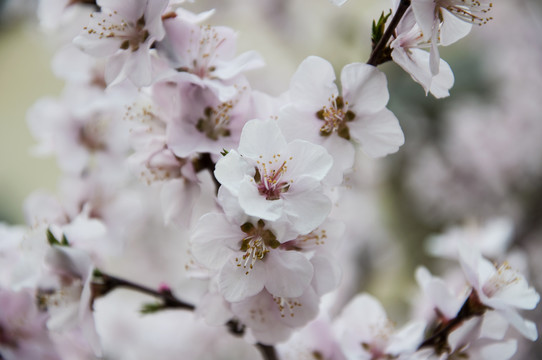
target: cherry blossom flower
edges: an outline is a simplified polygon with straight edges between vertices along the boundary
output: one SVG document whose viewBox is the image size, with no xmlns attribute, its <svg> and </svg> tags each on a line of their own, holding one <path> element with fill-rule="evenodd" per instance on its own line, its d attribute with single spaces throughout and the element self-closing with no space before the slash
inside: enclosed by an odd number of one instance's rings
<svg viewBox="0 0 542 360">
<path fill-rule="evenodd" d="M 218 156 L 225 149 L 236 148 L 239 144 L 240 135 L 243 126 L 250 117 L 251 112 L 250 91 L 245 79 L 244 85 L 236 86 L 237 93 L 232 99 L 222 102 L 212 90 L 192 83 L 181 82 L 177 84 L 170 81 L 153 85 L 153 94 L 165 115 L 167 123 L 167 141 L 168 147 L 177 157 L 184 158 L 200 153 L 210 153 Z"/>
<path fill-rule="evenodd" d="M 57 353 L 55 347 L 46 330 L 47 313 L 39 311 L 36 305 L 35 298 L 31 290 L 26 289 L 17 292 L 13 292 L 4 288 L 0 288 L 0 335 L 0 353 L 3 359 L 9 360 L 26 359 L 61 360 L 61 358 Z"/>
<path fill-rule="evenodd" d="M 380 302 L 369 294 L 364 293 L 356 296 L 344 307 L 342 312 L 335 320 L 334 324 L 335 334 L 347 359 L 387 359 L 402 354 L 414 353 L 422 340 L 425 327 L 425 322 L 413 322 L 396 331 L 393 324 L 388 318 Z"/>
<path fill-rule="evenodd" d="M 360 145 L 363 152 L 372 157 L 380 157 L 396 151 L 404 142 L 404 136 L 397 119 L 392 112 L 385 108 L 389 97 L 385 75 L 372 66 L 359 63 L 350 64 L 344 67 L 341 73 L 342 94 L 340 94 L 335 82 L 335 75 L 332 65 L 322 58 L 311 56 L 303 61 L 292 78 L 289 91 L 291 104 L 284 107 L 279 116 L 279 123 L 288 140 L 299 138 L 324 146 L 334 158 L 334 165 L 330 175 L 335 183 L 342 181 L 343 172 L 353 167 L 354 151 L 351 141 Z"/>
<path fill-rule="evenodd" d="M 158 50 L 169 60 L 171 68 L 176 70 L 177 74 L 166 77 L 169 79 L 188 82 L 210 88 L 215 91 L 222 102 L 230 100 L 237 94 L 233 80 L 244 71 L 255 69 L 263 66 L 264 62 L 258 53 L 254 51 L 249 51 L 235 57 L 236 45 L 236 34 L 231 28 L 206 25 L 198 25 L 179 16 L 168 20 L 164 22 L 167 35 L 165 40 L 158 46 Z"/>
<path fill-rule="evenodd" d="M 287 340 L 290 336 L 293 330 L 306 324 L 317 316 L 318 312 L 318 297 L 314 292 L 310 286 L 300 296 L 294 297 L 275 296 L 264 290 L 254 296 L 232 304 L 232 311 L 243 323 L 247 325 L 251 335 L 258 341 L 264 344 L 273 344 Z"/>
<path fill-rule="evenodd" d="M 494 260 L 499 260 L 503 258 L 512 239 L 512 235 L 514 230 L 514 225 L 510 219 L 506 218 L 495 218 L 489 220 L 482 224 L 472 223 L 468 223 L 464 226 L 457 226 L 451 227 L 441 234 L 432 236 L 429 239 L 426 247 L 429 253 L 435 256 L 452 259 L 458 259 L 459 254 L 458 249 L 461 244 L 465 242 L 479 250 L 484 256 Z"/>
<path fill-rule="evenodd" d="M 208 213 L 200 218 L 196 225 L 191 239 L 192 245 L 192 252 L 195 258 L 206 267 L 218 271 L 218 280 L 219 290 L 227 301 L 234 302 L 243 300 L 260 292 L 265 287 L 272 295 L 280 297 L 298 297 L 308 288 L 313 276 L 313 267 L 307 257 L 297 251 L 288 251 L 280 249 L 281 240 L 284 241 L 270 223 L 258 219 L 250 218 L 243 224 L 230 223 L 224 214 L 216 213 Z"/>
<path fill-rule="evenodd" d="M 215 175 L 217 179 L 228 192 L 230 197 L 236 198 L 241 208 L 250 216 L 272 221 L 288 221 L 295 230 L 302 234 L 312 231 L 323 222 L 330 210 L 330 200 L 323 194 L 322 181 L 331 167 L 332 158 L 323 147 L 299 139 L 288 143 L 274 120 L 251 120 L 243 127 L 238 151 L 232 150 L 216 164 Z"/>
<path fill-rule="evenodd" d="M 429 64 L 430 53 L 422 49 L 429 47 L 431 44 L 423 38 L 421 30 L 415 21 L 414 14 L 410 6 L 397 26 L 395 39 L 391 42 L 390 46 L 393 50 L 391 54 L 393 60 L 407 72 L 411 75 L 412 79 L 422 85 L 426 93 L 430 92 L 437 98 L 441 98 L 449 96 L 449 89 L 453 86 L 454 78 L 451 68 L 444 60 L 440 59 L 438 75 L 434 75 L 431 71 Z"/>
<path fill-rule="evenodd" d="M 533 322 L 524 319 L 518 314 L 518 309 L 534 309 L 540 300 L 540 296 L 535 289 L 529 286 L 524 276 L 510 267 L 506 262 L 498 268 L 482 256 L 478 250 L 466 244 L 462 244 L 459 249 L 459 259 L 467 280 L 472 286 L 481 303 L 497 312 L 503 317 L 524 336 L 529 339 L 535 341 L 538 336 L 536 326 Z"/>
<path fill-rule="evenodd" d="M 105 76 L 106 82 L 110 85 L 128 78 L 138 87 L 148 85 L 152 82 L 151 63 L 151 44 L 162 39 L 165 34 L 161 16 L 167 5 L 169 0 L 132 0 L 128 1 L 96 0 L 101 10 L 91 14 L 90 22 L 74 40 L 75 44 L 79 46 L 82 50 L 96 57 L 107 57 Z"/>
<path fill-rule="evenodd" d="M 46 326 L 53 331 L 65 331 L 77 326 L 80 327 L 86 339 L 96 355 L 101 357 L 101 349 L 99 337 L 96 330 L 92 312 L 90 283 L 92 278 L 93 264 L 89 256 L 84 251 L 66 246 L 53 245 L 46 255 L 45 261 L 50 272 L 44 275 L 39 286 L 38 295 L 41 306 L 47 309 L 50 316 Z"/>
<path fill-rule="evenodd" d="M 471 31 L 472 24 L 483 25 L 493 18 L 487 16 L 493 4 L 488 0 L 412 0 L 411 5 L 418 24 L 423 34 L 424 40 L 429 40 L 431 43 L 430 66 L 432 75 L 439 74 L 439 57 L 437 43 L 447 46 L 457 41 L 467 35 Z"/>
</svg>

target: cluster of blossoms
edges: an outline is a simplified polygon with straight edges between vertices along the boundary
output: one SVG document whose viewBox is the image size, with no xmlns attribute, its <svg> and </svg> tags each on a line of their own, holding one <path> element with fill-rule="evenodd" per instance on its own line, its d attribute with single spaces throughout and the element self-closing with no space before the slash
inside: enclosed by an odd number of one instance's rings
<svg viewBox="0 0 542 360">
<path fill-rule="evenodd" d="M 331 308 L 342 302 L 340 290 L 350 214 L 346 222 L 341 204 L 349 198 L 348 178 L 355 173 L 356 156 L 379 158 L 395 152 L 405 143 L 397 117 L 388 108 L 387 77 L 375 66 L 392 59 L 437 98 L 447 96 L 454 77 L 448 64 L 439 58 L 437 45 L 449 45 L 467 34 L 472 24 L 482 24 L 490 19 L 486 14 L 493 5 L 483 1 L 454 0 L 413 0 L 394 3 L 393 19 L 386 29 L 387 16 L 374 25 L 374 51 L 368 63 L 351 63 L 343 67 L 337 80 L 333 65 L 323 58 L 309 55 L 291 76 L 289 88 L 277 98 L 254 89 L 245 72 L 265 66 L 261 56 L 253 50 L 237 55 L 235 30 L 206 24 L 214 12 L 192 13 L 183 0 L 96 1 L 41 0 L 39 14 L 44 27 L 64 40 L 53 61 L 53 71 L 68 83 L 60 99 L 41 99 L 28 112 L 29 126 L 39 143 L 34 151 L 44 155 L 54 154 L 63 173 L 59 195 L 32 193 L 24 207 L 28 227 L 0 227 L 0 359 L 132 358 L 139 345 L 111 331 L 127 327 L 110 299 L 118 286 L 157 297 L 158 303 L 145 303 L 143 313 L 169 313 L 165 309 L 193 310 L 189 315 L 156 316 L 155 327 L 178 328 L 165 324 L 178 321 L 188 326 L 181 331 L 185 350 L 142 353 L 166 358 L 255 358 L 254 343 L 266 359 L 455 359 L 460 358 L 509 359 L 516 352 L 517 342 L 509 325 L 530 341 L 538 338 L 535 323 L 525 319 L 517 311 L 536 308 L 540 295 L 507 262 L 497 268 L 485 257 L 499 252 L 495 238 L 506 237 L 501 231 L 445 234 L 433 241 L 437 253 L 458 260 L 464 277 L 453 274 L 454 282 L 432 276 L 426 268 L 419 268 L 415 276 L 422 290 L 415 320 L 396 330 L 379 301 L 365 293 L 354 297 L 337 315 Z M 488 246 L 495 251 L 487 255 L 477 240 L 490 238 Z M 217 354 L 210 355 L 207 342 L 217 341 Z M 110 273 L 123 273 L 138 283 L 118 278 Z M 206 338 L 198 345 L 189 332 Z"/>
</svg>

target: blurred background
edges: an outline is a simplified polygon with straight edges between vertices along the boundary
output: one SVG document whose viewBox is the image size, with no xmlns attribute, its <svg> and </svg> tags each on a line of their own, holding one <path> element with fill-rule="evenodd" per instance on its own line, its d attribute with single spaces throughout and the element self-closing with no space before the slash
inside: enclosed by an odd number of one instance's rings
<svg viewBox="0 0 542 360">
<path fill-rule="evenodd" d="M 515 225 L 512 248 L 522 251 L 531 267 L 528 271 L 536 288 L 542 289 L 542 167 L 542 6 L 540 0 L 495 1 L 492 22 L 482 27 L 475 27 L 468 37 L 447 48 L 441 48 L 441 55 L 450 65 L 456 78 L 449 99 L 437 100 L 429 95 L 394 63 L 387 63 L 380 68 L 388 75 L 391 109 L 399 119 L 405 133 L 406 143 L 398 153 L 378 161 L 360 159 L 356 176 L 361 188 L 371 194 L 373 201 L 366 206 L 377 208 L 380 216 L 377 227 L 385 227 L 387 242 L 370 245 L 377 254 L 396 254 L 398 266 L 380 271 L 378 278 L 367 275 L 362 286 L 385 298 L 392 298 L 405 290 L 402 280 L 412 283 L 413 271 L 418 264 L 436 265 L 423 249 L 427 236 L 443 231 L 451 225 L 485 221 L 497 217 L 511 218 Z M 317 54 L 333 63 L 338 73 L 346 63 L 366 61 L 369 55 L 371 21 L 392 5 L 387 2 L 378 0 L 350 0 L 341 8 L 332 7 L 327 0 L 197 0 L 186 5 L 189 10 L 200 11 L 216 8 L 216 14 L 210 20 L 211 24 L 230 26 L 239 32 L 238 53 L 251 49 L 259 51 L 267 62 L 267 68 L 250 74 L 253 88 L 277 95 L 287 89 L 290 77 L 304 57 Z M 29 154 L 35 142 L 28 131 L 25 118 L 27 109 L 41 96 L 59 96 L 64 84 L 52 75 L 50 62 L 55 50 L 54 40 L 40 31 L 36 14 L 37 0 L 0 0 L 0 222 L 23 223 L 22 203 L 29 193 L 37 189 L 54 191 L 60 173 L 54 158 L 38 159 Z M 528 359 L 541 358 L 542 348 L 538 341 L 524 357 Z M 378 268 L 378 257 L 365 256 L 366 269 Z M 538 310 L 534 317 L 540 325 L 542 316 Z M 399 304 L 396 319 L 402 309 Z"/>
</svg>

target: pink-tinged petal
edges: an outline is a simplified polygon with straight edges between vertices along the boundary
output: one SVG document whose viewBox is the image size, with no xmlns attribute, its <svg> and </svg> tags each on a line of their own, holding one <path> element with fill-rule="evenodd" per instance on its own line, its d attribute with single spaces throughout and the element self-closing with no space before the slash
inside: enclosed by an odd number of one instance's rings
<svg viewBox="0 0 542 360">
<path fill-rule="evenodd" d="M 136 51 L 131 53 L 131 56 L 127 60 L 125 64 L 125 68 L 124 72 L 127 73 L 126 77 L 128 77 L 136 87 L 142 87 L 151 85 L 153 79 L 152 74 L 151 55 L 148 48 L 142 46 Z M 121 82 L 117 80 L 110 84 L 111 85 Z"/>
<path fill-rule="evenodd" d="M 242 131 L 238 151 L 241 155 L 257 160 L 262 156 L 264 158 L 270 158 L 275 154 L 282 152 L 286 147 L 287 144 L 285 139 L 278 126 L 274 120 L 251 120 L 245 124 Z"/>
<path fill-rule="evenodd" d="M 123 17 L 126 22 L 135 21 L 141 17 L 144 13 L 149 3 L 156 0 L 125 0 L 121 1 L 115 0 L 97 0 L 97 4 L 102 8 L 104 8 L 112 10 L 117 11 L 119 15 Z"/>
<path fill-rule="evenodd" d="M 437 75 L 439 73 L 440 57 L 439 51 L 438 48 L 438 31 L 436 31 L 432 33 L 431 41 L 430 54 L 429 65 L 430 63 L 430 69 L 433 76 Z M 438 27 L 438 18 L 436 18 L 435 21 L 437 23 L 434 25 Z"/>
<path fill-rule="evenodd" d="M 246 175 L 253 176 L 255 172 L 254 167 L 244 160 L 242 156 L 234 150 L 230 150 L 228 154 L 216 163 L 214 174 L 218 181 L 230 191 L 233 195 L 237 196 L 240 184 Z"/>
<path fill-rule="evenodd" d="M 414 0 L 410 3 L 415 16 L 417 22 L 421 29 L 424 36 L 424 40 L 429 40 L 433 31 L 433 26 L 436 15 L 436 2 L 433 0 Z"/>
<path fill-rule="evenodd" d="M 333 290 L 339 285 L 342 275 L 342 269 L 337 260 L 327 256 L 322 256 L 316 255 L 311 260 L 314 270 L 314 274 L 311 285 L 316 293 L 320 296 Z"/>
<path fill-rule="evenodd" d="M 239 204 L 248 215 L 261 218 L 261 219 L 273 221 L 277 220 L 282 216 L 284 207 L 286 203 L 282 199 L 272 200 L 267 200 L 265 196 L 260 194 L 256 185 L 252 177 L 246 176 L 241 182 L 238 192 Z"/>
<path fill-rule="evenodd" d="M 408 33 L 416 24 L 416 20 L 412 7 L 409 7 L 404 14 L 396 29 L 396 33 L 397 33 L 399 37 L 400 35 Z M 395 8 L 399 5 L 399 1 L 393 1 L 396 3 Z"/>
<path fill-rule="evenodd" d="M 480 253 L 476 249 L 471 247 L 465 242 L 460 242 L 458 245 L 459 258 L 460 264 L 468 282 L 476 289 L 480 289 L 482 285 L 479 280 L 478 273 L 478 263 L 481 258 Z M 489 278 L 490 275 L 486 275 L 485 278 Z"/>
<path fill-rule="evenodd" d="M 371 157 L 381 157 L 397 151 L 400 146 L 404 144 L 404 135 L 400 126 L 399 122 L 393 113 L 389 110 L 385 108 L 376 114 L 367 115 L 360 119 L 357 119 L 349 124 L 351 136 L 359 143 L 364 153 Z"/>
<path fill-rule="evenodd" d="M 394 333 L 388 343 L 388 345 L 386 348 L 386 353 L 389 354 L 398 355 L 402 353 L 410 353 L 414 352 L 422 342 L 424 335 L 424 331 L 426 327 L 426 323 L 422 321 L 418 321 L 407 324 L 399 330 Z"/>
<path fill-rule="evenodd" d="M 502 360 L 507 360 L 511 358 L 516 353 L 517 349 L 517 340 L 513 339 L 508 340 L 504 342 L 493 343 L 481 346 L 478 350 L 475 358 L 482 360 L 493 360 L 497 359 Z"/>
<path fill-rule="evenodd" d="M 240 242 L 244 235 L 238 226 L 233 225 L 227 221 L 226 217 L 222 214 L 216 213 L 208 213 L 201 217 L 195 225 L 191 238 L 191 251 L 195 258 L 204 265 L 212 269 L 218 270 L 225 265 L 229 257 L 234 252 L 228 249 L 228 245 L 232 246 Z"/>
<path fill-rule="evenodd" d="M 254 338 L 261 343 L 270 345 L 287 340 L 291 332 L 291 328 L 283 322 L 278 310 L 278 306 L 275 302 L 274 297 L 264 290 L 257 295 L 240 302 L 234 303 L 231 305 L 233 313 L 239 317 L 243 323 L 245 323 Z"/>
<path fill-rule="evenodd" d="M 333 163 L 332 167 L 324 179 L 324 184 L 333 186 L 341 184 L 344 178 L 344 173 L 353 168 L 355 160 L 355 147 L 351 142 L 338 136 L 329 136 L 324 138 L 323 145 L 333 157 Z"/>
<path fill-rule="evenodd" d="M 453 73 L 448 63 L 440 58 L 439 73 L 433 77 L 431 84 L 430 91 L 432 95 L 436 98 L 443 98 L 449 96 L 449 90 L 453 85 L 455 81 Z"/>
<path fill-rule="evenodd" d="M 430 91 L 435 98 L 441 98 L 449 96 L 449 89 L 454 85 L 454 78 L 453 73 L 449 65 L 444 60 L 440 59 L 439 72 L 434 78 L 429 67 L 430 56 L 429 52 L 419 49 L 411 49 L 395 48 L 392 52 L 392 57 L 395 62 L 411 75 L 414 81 L 418 82 L 424 88 L 426 95 Z"/>
<path fill-rule="evenodd" d="M 290 178 L 295 179 L 301 176 L 310 176 L 317 180 L 322 180 L 327 174 L 332 166 L 333 160 L 324 147 L 302 140 L 295 140 L 287 145 L 287 153 L 291 155 L 292 159 L 287 162 L 288 169 L 286 174 Z"/>
<path fill-rule="evenodd" d="M 119 50 L 122 42 L 119 38 L 108 38 L 96 39 L 92 37 L 83 34 L 75 37 L 73 43 L 84 52 L 97 57 L 103 57 L 112 55 L 118 50 Z"/>
<path fill-rule="evenodd" d="M 308 287 L 304 293 L 300 297 L 294 298 L 282 299 L 286 302 L 282 305 L 284 309 L 280 311 L 281 321 L 286 324 L 292 327 L 298 327 L 306 325 L 310 321 L 314 319 L 318 315 L 319 307 L 319 298 L 312 288 Z M 280 299 L 277 299 L 280 303 Z"/>
<path fill-rule="evenodd" d="M 237 255 L 233 255 L 233 257 L 225 264 L 220 272 L 218 280 L 220 291 L 226 300 L 232 302 L 238 302 L 255 295 L 263 289 L 266 278 L 266 269 L 258 260 L 251 269 L 246 269 L 242 266 L 238 266 L 234 259 Z"/>
<path fill-rule="evenodd" d="M 431 85 L 432 77 L 429 66 L 429 53 L 423 50 L 417 49 L 405 49 L 401 47 L 397 47 L 393 49 L 392 54 L 393 61 L 399 65 L 404 70 L 411 75 L 412 79 L 418 83 L 424 88 L 426 95 L 428 94 Z"/>
<path fill-rule="evenodd" d="M 260 54 L 255 51 L 247 51 L 230 61 L 224 62 L 217 62 L 216 70 L 213 73 L 213 75 L 221 79 L 231 79 L 236 76 L 243 72 L 263 67 L 266 64 Z"/>
<path fill-rule="evenodd" d="M 307 103 L 315 106 L 315 112 L 322 108 L 323 105 L 328 105 L 332 97 L 338 95 L 338 90 L 335 81 L 336 77 L 333 67 L 327 60 L 314 56 L 310 56 L 303 61 L 299 66 L 297 70 L 292 77 L 290 84 L 290 96 L 292 101 L 296 103 Z"/>
<path fill-rule="evenodd" d="M 229 221 L 238 224 L 242 224 L 247 221 L 248 217 L 240 206 L 237 196 L 232 194 L 226 187 L 222 186 L 218 190 L 217 200 L 220 206 L 221 206 Z"/>
<path fill-rule="evenodd" d="M 387 85 L 387 80 L 385 74 L 373 66 L 360 63 L 353 63 L 345 66 L 341 73 L 341 81 L 343 92 L 344 101 L 348 103 L 348 108 L 354 112 L 358 116 L 365 114 L 374 113 L 379 111 L 386 106 L 389 99 L 389 95 Z"/>
<path fill-rule="evenodd" d="M 71 277 L 76 277 L 85 280 L 89 270 L 92 266 L 92 262 L 89 256 L 86 252 L 79 249 L 63 246 L 58 246 L 54 245 L 48 251 L 45 260 L 48 265 L 58 272 L 63 273 Z"/>
<path fill-rule="evenodd" d="M 125 66 L 130 56 L 129 52 L 124 51 L 110 57 L 107 61 L 105 68 L 104 79 L 107 84 L 118 83 L 126 78 L 126 74 L 124 71 Z"/>
<path fill-rule="evenodd" d="M 525 319 L 520 316 L 517 311 L 510 308 L 504 309 L 499 311 L 509 322 L 514 328 L 520 332 L 523 336 L 532 341 L 536 341 L 538 337 L 537 327 L 536 324 L 531 321 Z"/>
<path fill-rule="evenodd" d="M 284 297 L 299 297 L 308 287 L 313 276 L 313 266 L 305 256 L 298 252 L 294 251 L 289 251 L 275 250 L 268 253 L 265 259 L 265 267 L 267 271 L 267 278 L 265 282 L 265 287 L 273 296 Z"/>
<path fill-rule="evenodd" d="M 159 41 L 162 40 L 165 35 L 165 30 L 163 26 L 162 20 L 162 16 L 170 0 L 148 0 L 147 5 L 144 16 L 145 16 L 146 28 L 154 39 Z"/>
<path fill-rule="evenodd" d="M 160 193 L 161 202 L 164 218 L 166 224 L 174 223 L 188 226 L 191 220 L 193 207 L 200 194 L 200 186 L 196 183 L 182 179 L 174 179 L 165 182 Z"/>
<path fill-rule="evenodd" d="M 85 278 L 86 278 L 81 295 L 78 316 L 82 331 L 86 339 L 97 358 L 102 356 L 102 351 L 100 337 L 96 329 L 94 315 L 91 306 L 92 295 L 91 288 L 91 281 L 93 268 L 89 270 Z"/>
<path fill-rule="evenodd" d="M 309 177 L 302 177 L 295 180 L 289 191 L 283 194 L 284 202 L 284 211 L 287 215 L 290 222 L 295 230 L 302 234 L 306 234 L 315 229 L 322 224 L 331 210 L 331 200 L 321 192 L 317 182 L 313 179 Z"/>
<path fill-rule="evenodd" d="M 440 34 L 439 38 L 442 46 L 447 46 L 452 44 L 464 37 L 469 33 L 472 27 L 472 24 L 465 21 L 452 14 L 448 11 L 443 9 L 441 12 L 443 20 L 440 29 Z"/>
<path fill-rule="evenodd" d="M 302 105 L 297 103 L 293 104 L 288 104 L 281 109 L 277 122 L 282 132 L 288 141 L 292 141 L 296 139 L 301 139 L 309 141 L 316 144 L 321 144 L 325 138 L 320 135 L 320 129 L 323 124 L 323 122 L 316 117 L 316 110 L 307 104 Z"/>
<path fill-rule="evenodd" d="M 482 321 L 482 325 L 480 331 L 480 337 L 485 338 L 497 340 L 503 340 L 509 327 L 509 323 L 499 312 L 495 311 L 486 311 L 483 316 Z"/>
</svg>

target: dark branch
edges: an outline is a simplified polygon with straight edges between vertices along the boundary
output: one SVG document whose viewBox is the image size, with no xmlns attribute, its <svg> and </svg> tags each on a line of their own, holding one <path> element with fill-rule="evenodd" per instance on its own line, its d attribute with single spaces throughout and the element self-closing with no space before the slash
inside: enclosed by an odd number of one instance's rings
<svg viewBox="0 0 542 360">
<path fill-rule="evenodd" d="M 373 49 L 368 61 L 367 60 L 367 64 L 371 65 L 376 66 L 390 60 L 386 54 L 387 44 L 389 40 L 394 33 L 397 26 L 404 15 L 406 11 L 410 6 L 411 2 L 410 0 L 401 0 L 396 12 L 393 17 L 385 32 L 376 45 Z"/>
<path fill-rule="evenodd" d="M 157 290 L 126 280 L 96 270 L 94 273 L 94 280 L 91 285 L 92 295 L 91 308 L 94 299 L 103 296 L 107 294 L 116 288 L 122 287 L 158 298 L 162 303 L 154 310 L 177 309 L 184 309 L 193 311 L 195 306 L 176 298 L 169 289 L 163 289 Z M 235 336 L 243 336 L 245 332 L 245 326 L 236 319 L 231 319 L 225 324 L 231 334 Z M 278 360 L 274 346 L 257 343 L 256 346 L 263 356 L 264 360 Z M 0 355 L 0 360 L 2 359 Z"/>
</svg>

